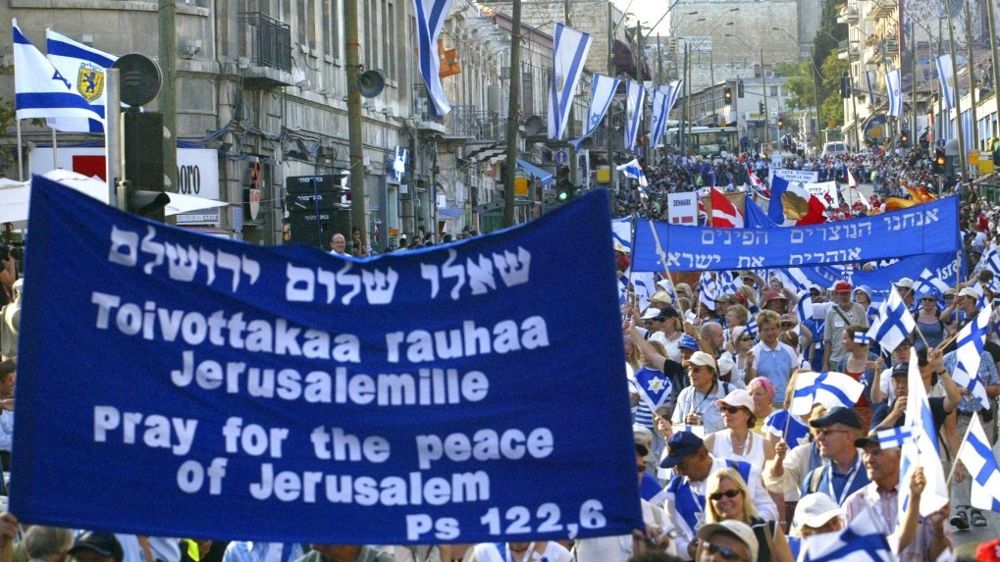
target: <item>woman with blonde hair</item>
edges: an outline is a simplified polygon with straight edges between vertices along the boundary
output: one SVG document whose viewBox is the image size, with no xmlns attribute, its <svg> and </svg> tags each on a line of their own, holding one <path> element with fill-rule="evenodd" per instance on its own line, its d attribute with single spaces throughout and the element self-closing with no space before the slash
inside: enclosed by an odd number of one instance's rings
<svg viewBox="0 0 1000 562">
<path fill-rule="evenodd" d="M 745 480 L 737 469 L 726 467 L 715 471 L 708 476 L 706 483 L 706 523 L 716 523 L 726 520 L 736 520 L 749 525 L 753 530 L 759 546 L 756 562 L 793 562 L 787 539 L 780 526 L 773 521 L 766 521 L 760 517 L 754 505 Z"/>
</svg>

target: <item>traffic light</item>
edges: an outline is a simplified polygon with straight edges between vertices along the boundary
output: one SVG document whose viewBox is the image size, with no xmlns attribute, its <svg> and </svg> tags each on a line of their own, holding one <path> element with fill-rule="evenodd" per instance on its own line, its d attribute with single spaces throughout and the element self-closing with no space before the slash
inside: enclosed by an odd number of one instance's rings
<svg viewBox="0 0 1000 562">
<path fill-rule="evenodd" d="M 904 147 L 908 146 L 909 140 L 909 136 L 908 132 L 904 130 L 904 131 L 901 132 L 900 139 Z"/>
<path fill-rule="evenodd" d="M 729 86 L 724 88 L 724 93 L 725 103 L 728 105 L 732 103 L 733 96 L 732 95 L 732 90 Z"/>
<path fill-rule="evenodd" d="M 841 96 L 844 100 L 851 97 L 851 87 L 850 78 L 845 71 L 842 75 L 840 85 Z"/>
<path fill-rule="evenodd" d="M 564 179 L 558 181 L 556 186 L 557 190 L 557 200 L 560 202 L 564 202 L 572 198 L 574 194 L 574 187 L 570 181 Z"/>
<path fill-rule="evenodd" d="M 995 166 L 1000 166 L 1000 139 L 996 138 L 992 138 L 992 146 L 991 150 L 992 154 L 992 159 Z"/>
<path fill-rule="evenodd" d="M 777 119 L 777 125 L 779 129 L 783 128 L 784 123 L 783 120 L 783 116 L 779 115 Z"/>
<path fill-rule="evenodd" d="M 763 115 L 765 112 L 765 105 L 763 101 L 762 101 L 760 102 L 759 103 L 759 113 Z"/>
<path fill-rule="evenodd" d="M 127 192 L 126 208 L 128 212 L 159 220 L 164 220 L 163 210 L 170 198 L 164 191 L 164 164 L 163 159 L 164 131 L 162 114 L 155 112 L 140 112 L 136 110 L 125 111 L 124 125 L 125 177 L 128 181 L 125 188 Z"/>
<path fill-rule="evenodd" d="M 946 159 L 945 152 L 944 148 L 936 148 L 934 160 L 932 166 L 934 173 L 941 174 L 945 172 Z"/>
<path fill-rule="evenodd" d="M 737 84 L 737 94 L 739 98 L 744 98 L 745 91 L 744 88 L 744 84 L 743 80 L 739 80 Z"/>
</svg>

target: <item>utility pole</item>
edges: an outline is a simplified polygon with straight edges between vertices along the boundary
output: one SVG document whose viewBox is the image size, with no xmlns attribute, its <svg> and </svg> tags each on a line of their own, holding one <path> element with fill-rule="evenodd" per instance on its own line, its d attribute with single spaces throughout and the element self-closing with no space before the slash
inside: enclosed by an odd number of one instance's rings
<svg viewBox="0 0 1000 562">
<path fill-rule="evenodd" d="M 569 164 L 570 180 L 575 187 L 581 184 L 577 179 L 578 171 L 577 152 L 574 144 L 571 141 L 566 148 L 568 156 Z M 575 110 L 574 103 L 576 92 L 572 91 L 569 99 L 570 109 L 568 116 L 567 129 L 567 139 L 574 139 Z M 564 17 L 565 25 L 571 27 L 570 0 L 564 0 Z"/>
<path fill-rule="evenodd" d="M 160 112 L 162 116 L 164 130 L 169 133 L 169 138 L 164 139 L 163 148 L 163 164 L 165 179 L 164 191 L 177 193 L 177 177 L 176 81 L 176 7 L 175 0 L 158 0 L 158 56 L 162 79 L 162 84 L 158 95 Z"/>
<path fill-rule="evenodd" d="M 960 89 L 959 91 L 957 61 L 954 34 L 954 30 L 952 10 L 950 2 L 944 2 L 948 21 L 949 39 L 953 80 L 953 88 L 955 109 L 957 138 L 959 147 L 960 178 L 964 179 L 967 171 L 966 166 L 966 158 L 964 138 L 961 115 Z M 950 113 L 948 117 L 950 120 Z"/>
<path fill-rule="evenodd" d="M 610 179 L 610 200 L 614 202 L 614 197 L 617 192 L 618 177 L 614 159 L 613 140 L 613 131 L 611 113 L 614 107 L 614 103 L 610 103 L 606 118 L 606 145 L 607 157 Z M 617 73 L 614 65 L 613 52 L 614 33 L 615 27 L 613 24 L 613 3 L 608 2 L 608 73 L 610 77 L 615 77 Z"/>
<path fill-rule="evenodd" d="M 763 145 L 767 145 L 769 142 L 770 118 L 768 107 L 768 93 L 766 79 L 766 73 L 764 63 L 763 46 L 761 46 L 759 51 L 760 55 L 760 62 L 762 82 L 762 97 L 764 105 L 764 109 L 765 113 L 764 118 L 764 122 Z"/>
<path fill-rule="evenodd" d="M 911 146 L 917 145 L 916 137 L 917 133 L 916 128 L 917 102 L 916 89 L 917 76 L 915 27 L 915 23 L 911 23 L 910 37 L 911 57 L 911 122 L 909 139 L 910 137 Z"/>
<path fill-rule="evenodd" d="M 109 189 L 109 205 L 115 206 L 120 210 L 127 211 L 127 195 L 121 181 L 124 175 L 123 158 L 124 149 L 122 139 L 122 118 L 120 98 L 121 87 L 120 70 L 114 67 L 106 69 L 106 83 L 107 93 L 105 110 L 106 114 L 105 128 L 107 133 L 106 160 L 106 176 Z"/>
<path fill-rule="evenodd" d="M 849 66 L 848 75 L 850 87 L 849 89 L 851 97 L 852 111 L 854 124 L 853 131 L 854 129 L 855 150 L 861 151 L 860 129 L 862 128 L 858 122 L 854 78 L 854 72 L 853 59 L 851 55 L 851 50 L 850 41 L 848 40 L 846 52 Z"/>
<path fill-rule="evenodd" d="M 987 0 L 988 29 L 993 30 L 989 33 L 991 50 L 994 97 L 998 116 L 1000 116 L 1000 57 L 998 57 L 997 37 L 995 16 L 993 3 Z"/>
<path fill-rule="evenodd" d="M 679 131 L 681 135 L 681 142 L 682 156 L 687 156 L 687 143 L 688 139 L 687 128 L 689 117 L 689 102 L 690 86 L 688 78 L 689 60 L 689 47 L 686 41 L 684 47 L 683 70 L 682 86 L 683 96 L 682 114 L 681 117 Z"/>
<path fill-rule="evenodd" d="M 351 225 L 360 231 L 360 242 L 363 249 L 368 247 L 368 230 L 366 222 L 365 175 L 363 160 L 363 152 L 361 94 L 357 86 L 360 72 L 360 52 L 358 25 L 358 0 L 344 0 L 344 16 L 347 72 L 347 95 L 351 208 Z M 431 225 L 431 233 L 436 232 L 436 225 Z M 352 233 L 341 233 L 349 237 Z"/>
<path fill-rule="evenodd" d="M 521 55 L 521 0 L 512 0 L 512 23 L 509 77 L 510 87 L 507 123 L 507 139 L 506 158 L 504 168 L 504 209 L 503 220 L 506 227 L 515 225 L 514 209 L 515 205 L 514 182 L 517 167 L 518 149 L 518 117 L 520 105 L 521 85 L 520 77 Z"/>
<path fill-rule="evenodd" d="M 972 0 L 963 1 L 963 6 L 967 47 L 969 60 L 968 61 L 969 88 L 970 94 L 971 128 L 971 135 L 973 146 L 969 149 L 979 151 L 978 125 L 977 114 L 977 89 L 975 75 L 975 65 L 973 57 L 973 44 L 970 18 L 969 1 Z M 997 31 L 991 28 L 990 35 L 994 35 Z"/>
</svg>

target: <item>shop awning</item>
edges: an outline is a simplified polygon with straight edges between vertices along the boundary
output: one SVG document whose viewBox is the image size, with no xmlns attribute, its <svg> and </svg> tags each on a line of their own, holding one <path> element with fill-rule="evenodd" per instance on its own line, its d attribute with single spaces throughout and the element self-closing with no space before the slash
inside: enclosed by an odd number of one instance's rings
<svg viewBox="0 0 1000 562">
<path fill-rule="evenodd" d="M 444 207 L 437 207 L 437 216 L 438 220 L 452 220 L 460 218 L 463 214 L 463 210 L 458 208 Z"/>
<path fill-rule="evenodd" d="M 554 176 L 550 173 L 522 159 L 517 159 L 517 165 L 522 169 L 541 182 L 543 186 L 548 186 L 555 182 Z"/>
</svg>

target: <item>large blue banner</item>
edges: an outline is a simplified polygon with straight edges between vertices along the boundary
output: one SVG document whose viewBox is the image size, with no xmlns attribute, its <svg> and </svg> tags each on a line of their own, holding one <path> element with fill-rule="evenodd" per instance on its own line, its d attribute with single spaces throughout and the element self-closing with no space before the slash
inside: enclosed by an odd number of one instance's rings
<svg viewBox="0 0 1000 562">
<path fill-rule="evenodd" d="M 956 196 L 906 209 L 869 217 L 802 227 L 780 228 L 731 229 L 679 226 L 657 221 L 655 226 L 667 257 L 667 267 L 672 271 L 704 271 L 814 266 L 878 260 L 925 254 L 955 253 L 961 246 L 958 227 L 958 201 Z M 636 226 L 636 237 L 632 268 L 637 271 L 663 271 L 664 267 L 657 255 L 648 220 L 638 220 Z"/>
<path fill-rule="evenodd" d="M 344 544 L 467 543 L 524 539 L 620 535 L 642 527 L 605 194 L 588 195 L 526 226 L 437 248 L 356 261 L 304 247 L 261 247 L 205 236 L 125 214 L 36 176 L 33 180 L 21 334 L 11 510 L 26 522 L 157 535 Z"/>
<path fill-rule="evenodd" d="M 923 278 L 935 278 L 953 286 L 957 284 L 958 264 L 955 253 L 942 253 L 907 257 L 866 271 L 859 267 L 851 268 L 840 266 L 824 266 L 801 268 L 801 272 L 812 282 L 824 288 L 832 287 L 837 280 L 847 280 L 855 286 L 866 285 L 874 291 L 887 293 L 893 284 L 904 277 L 914 279 Z"/>
</svg>

